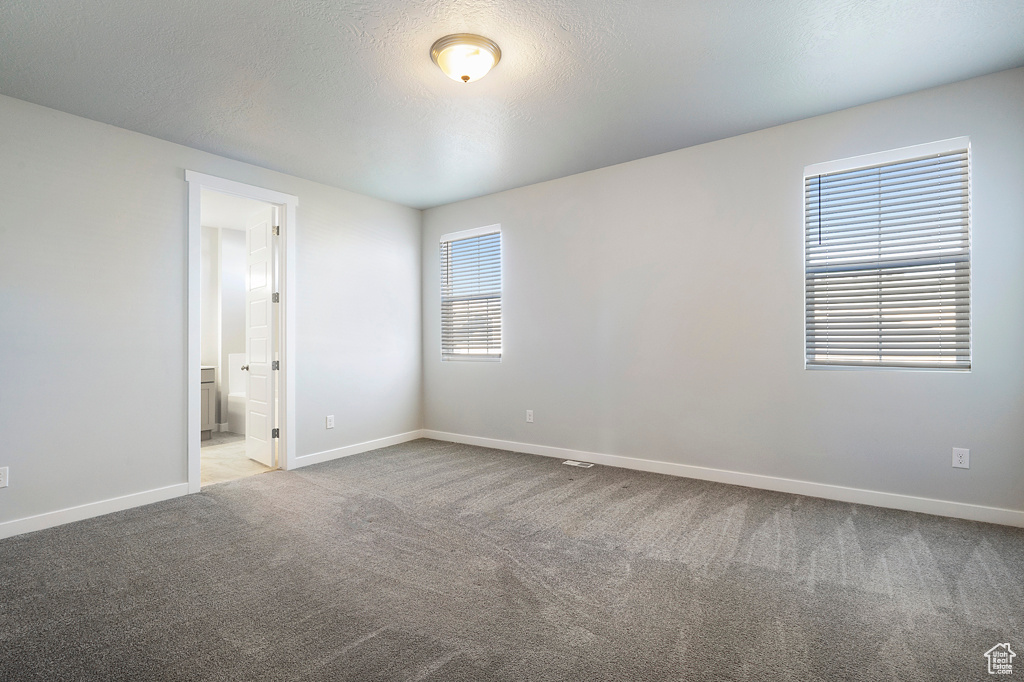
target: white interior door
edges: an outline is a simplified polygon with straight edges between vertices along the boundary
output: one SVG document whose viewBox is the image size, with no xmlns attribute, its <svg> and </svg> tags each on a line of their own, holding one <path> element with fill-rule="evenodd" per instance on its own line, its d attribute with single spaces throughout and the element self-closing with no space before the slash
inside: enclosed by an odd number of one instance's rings
<svg viewBox="0 0 1024 682">
<path fill-rule="evenodd" d="M 248 457 L 267 466 L 274 467 L 276 451 L 272 433 L 274 427 L 275 383 L 271 364 L 274 357 L 274 313 L 272 299 L 275 272 L 274 265 L 273 207 L 268 206 L 251 215 L 246 224 L 247 282 L 246 305 L 246 353 L 248 369 L 246 419 L 246 453 Z"/>
</svg>

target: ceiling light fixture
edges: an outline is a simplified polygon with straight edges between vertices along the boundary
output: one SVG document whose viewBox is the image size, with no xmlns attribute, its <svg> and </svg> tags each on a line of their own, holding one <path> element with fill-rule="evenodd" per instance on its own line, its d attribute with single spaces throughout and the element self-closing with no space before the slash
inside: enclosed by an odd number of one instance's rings
<svg viewBox="0 0 1024 682">
<path fill-rule="evenodd" d="M 463 33 L 442 37 L 434 43 L 431 49 L 431 58 L 445 74 L 454 80 L 468 83 L 483 78 L 501 59 L 501 50 L 494 41 L 479 35 Z"/>
</svg>

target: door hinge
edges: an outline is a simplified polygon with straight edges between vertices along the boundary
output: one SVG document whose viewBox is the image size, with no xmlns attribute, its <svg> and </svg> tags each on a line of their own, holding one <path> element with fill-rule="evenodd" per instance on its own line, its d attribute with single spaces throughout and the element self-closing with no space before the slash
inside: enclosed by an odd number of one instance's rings
<svg viewBox="0 0 1024 682">
<path fill-rule="evenodd" d="M 272 302 L 275 303 L 279 303 L 279 293 L 275 291 L 272 295 Z"/>
<path fill-rule="evenodd" d="M 273 429 L 272 430 L 272 438 L 279 438 L 279 428 L 275 428 Z"/>
<path fill-rule="evenodd" d="M 279 361 L 272 361 L 272 370 L 278 370 L 280 369 L 279 365 Z"/>
<path fill-rule="evenodd" d="M 273 235 L 278 236 L 280 235 L 280 226 L 273 226 Z"/>
</svg>

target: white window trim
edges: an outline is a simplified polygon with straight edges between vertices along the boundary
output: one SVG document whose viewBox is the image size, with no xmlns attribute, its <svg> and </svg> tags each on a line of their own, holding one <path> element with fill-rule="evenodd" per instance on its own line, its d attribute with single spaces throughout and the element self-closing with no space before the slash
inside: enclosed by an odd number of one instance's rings
<svg viewBox="0 0 1024 682">
<path fill-rule="evenodd" d="M 500 255 L 500 270 L 502 314 L 502 352 L 500 356 L 468 355 L 445 356 L 443 350 L 443 294 L 439 285 L 438 290 L 438 299 L 439 309 L 438 324 L 439 340 L 442 344 L 442 349 L 440 355 L 441 362 L 471 362 L 500 363 L 505 354 L 506 336 L 506 331 L 504 323 L 504 304 L 505 296 L 504 277 L 505 273 L 504 262 L 504 244 L 502 244 Z M 440 236 L 438 244 L 469 238 L 501 233 L 501 223 L 447 233 Z"/>
<path fill-rule="evenodd" d="M 971 147 L 969 135 L 942 140 L 807 165 L 804 169 L 803 180 L 811 176 L 850 171 L 885 164 L 897 162 L 916 157 L 953 152 L 964 149 L 968 151 L 969 177 L 973 175 L 971 169 Z M 969 289 L 969 306 L 971 317 L 968 331 L 971 356 L 971 366 L 966 368 L 958 367 L 941 368 L 931 367 L 900 367 L 808 364 L 806 348 L 806 312 L 807 300 L 806 271 L 807 263 L 806 240 L 801 236 L 801 254 L 804 280 L 802 284 L 801 335 L 803 346 L 804 369 L 812 371 L 859 371 L 969 373 L 974 369 L 974 316 L 973 283 Z M 973 282 L 973 196 L 968 199 L 968 257 L 972 267 L 971 278 Z M 801 214 L 803 213 L 805 187 L 802 181 L 800 188 L 801 196 L 800 200 Z"/>
<path fill-rule="evenodd" d="M 969 136 L 962 136 L 944 140 L 852 157 L 809 165 L 804 168 L 804 177 L 811 175 L 820 175 L 848 171 L 901 161 L 911 158 L 933 154 L 941 154 L 969 148 L 970 144 Z"/>
<path fill-rule="evenodd" d="M 475 228 L 444 234 L 439 238 L 439 242 L 453 241 L 463 239 L 474 237 L 500 233 L 501 231 L 501 224 L 495 224 L 493 225 Z"/>
</svg>

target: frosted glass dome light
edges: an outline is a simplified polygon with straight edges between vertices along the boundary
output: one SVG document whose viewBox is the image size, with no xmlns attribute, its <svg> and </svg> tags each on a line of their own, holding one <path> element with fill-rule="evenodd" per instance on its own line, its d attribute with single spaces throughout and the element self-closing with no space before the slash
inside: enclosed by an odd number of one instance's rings
<svg viewBox="0 0 1024 682">
<path fill-rule="evenodd" d="M 431 57 L 444 73 L 454 80 L 468 83 L 478 80 L 488 73 L 501 59 L 501 51 L 497 44 L 485 37 L 473 34 L 462 33 L 445 36 L 436 41 L 431 48 Z"/>
</svg>

